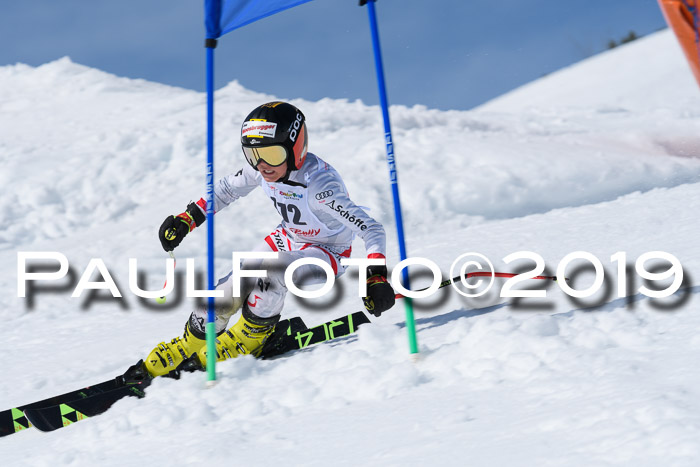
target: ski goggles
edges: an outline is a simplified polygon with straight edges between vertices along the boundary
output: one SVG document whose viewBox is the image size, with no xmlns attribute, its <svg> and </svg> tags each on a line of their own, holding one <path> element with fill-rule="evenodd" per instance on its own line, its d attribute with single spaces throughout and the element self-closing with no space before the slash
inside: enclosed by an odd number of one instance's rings
<svg viewBox="0 0 700 467">
<path fill-rule="evenodd" d="M 243 147 L 244 154 L 247 161 L 252 167 L 256 168 L 260 161 L 263 161 L 273 167 L 279 166 L 285 163 L 287 159 L 287 149 L 279 144 L 274 146 L 260 147 L 251 148 L 253 147 Z"/>
</svg>

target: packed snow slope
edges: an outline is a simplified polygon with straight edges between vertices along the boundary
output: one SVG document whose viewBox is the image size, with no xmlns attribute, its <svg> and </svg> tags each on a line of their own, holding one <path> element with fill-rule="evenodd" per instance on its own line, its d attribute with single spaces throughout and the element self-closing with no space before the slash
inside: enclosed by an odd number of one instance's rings
<svg viewBox="0 0 700 467">
<path fill-rule="evenodd" d="M 472 111 L 440 111 L 419 107 L 391 107 L 391 113 L 409 255 L 433 260 L 447 277 L 452 262 L 466 252 L 481 252 L 501 271 L 532 270 L 532 260 L 504 261 L 508 254 L 526 250 L 541 255 L 551 274 L 569 253 L 586 250 L 603 264 L 605 283 L 589 298 L 571 299 L 557 284 L 527 281 L 514 287 L 546 288 L 546 297 L 515 300 L 498 297 L 501 282 L 479 299 L 466 298 L 449 289 L 415 302 L 420 359 L 409 360 L 402 302 L 351 337 L 271 361 L 242 358 L 219 365 L 219 385 L 205 391 L 203 374 L 154 381 L 145 400 L 121 400 L 107 414 L 47 435 L 30 430 L 0 440 L 2 465 L 281 465 L 600 465 L 691 466 L 700 458 L 699 287 L 695 285 L 700 269 L 700 94 L 672 34 L 664 31 L 592 58 L 530 84 Z M 203 195 L 205 184 L 205 97 L 200 93 L 107 74 L 63 59 L 34 68 L 20 64 L 0 68 L 0 272 L 0 375 L 0 409 L 9 408 L 113 377 L 162 342 L 179 334 L 194 302 L 172 296 L 162 308 L 128 292 L 128 258 L 137 258 L 147 287 L 155 290 L 163 284 L 165 256 L 155 235 L 162 220 Z M 238 170 L 244 162 L 237 140 L 241 123 L 251 108 L 276 98 L 288 99 L 306 113 L 312 151 L 339 169 L 354 200 L 387 226 L 390 267 L 398 261 L 380 110 L 362 103 L 327 99 L 316 102 L 253 92 L 233 81 L 216 92 L 216 177 Z M 259 190 L 217 215 L 217 275 L 229 271 L 232 251 L 247 251 L 280 222 L 275 210 Z M 360 309 L 355 271 L 344 275 L 331 297 L 303 301 L 290 296 L 283 315 L 302 317 L 310 326 Z M 70 260 L 72 280 L 38 283 L 32 300 L 17 297 L 17 254 L 25 251 L 62 253 Z M 685 273 L 680 290 L 668 298 L 650 299 L 639 290 L 644 283 L 633 265 L 643 253 L 661 250 L 677 257 Z M 125 298 L 114 301 L 106 290 L 72 299 L 71 294 L 90 259 L 101 257 Z M 179 272 L 190 256 L 204 269 L 206 235 L 203 228 L 192 233 L 176 251 Z M 566 271 L 577 291 L 595 284 L 592 269 L 574 260 Z M 412 287 L 427 287 L 431 278 L 416 268 Z M 364 255 L 362 241 L 356 240 L 353 255 Z"/>
</svg>

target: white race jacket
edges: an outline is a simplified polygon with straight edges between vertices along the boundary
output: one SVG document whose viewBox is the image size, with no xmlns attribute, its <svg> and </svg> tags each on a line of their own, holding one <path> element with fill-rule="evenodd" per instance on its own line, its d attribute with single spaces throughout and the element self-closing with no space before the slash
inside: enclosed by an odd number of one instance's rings
<svg viewBox="0 0 700 467">
<path fill-rule="evenodd" d="M 333 251 L 343 251 L 349 249 L 356 234 L 364 241 L 368 255 L 386 255 L 386 236 L 382 225 L 369 216 L 350 199 L 346 188 L 338 172 L 324 161 L 312 153 L 308 153 L 302 168 L 291 172 L 289 179 L 284 182 L 266 182 L 258 171 L 247 165 L 242 169 L 219 180 L 214 187 L 214 211 L 218 212 L 241 197 L 245 196 L 260 185 L 283 218 L 282 225 L 294 242 L 331 246 Z M 201 201 L 197 204 L 204 208 L 205 204 Z"/>
</svg>

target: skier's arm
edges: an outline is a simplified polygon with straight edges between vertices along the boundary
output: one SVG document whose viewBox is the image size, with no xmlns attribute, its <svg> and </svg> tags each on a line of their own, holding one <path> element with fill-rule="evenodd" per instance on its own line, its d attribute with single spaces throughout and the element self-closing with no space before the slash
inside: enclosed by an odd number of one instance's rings
<svg viewBox="0 0 700 467">
<path fill-rule="evenodd" d="M 345 226 L 364 241 L 368 257 L 374 259 L 385 259 L 386 247 L 386 236 L 383 226 L 371 217 L 351 200 L 343 184 L 332 173 L 328 172 L 315 178 L 309 185 L 309 205 L 319 219 L 331 228 L 340 224 Z M 387 280 L 388 270 L 385 266 L 368 266 L 367 271 L 367 286 L 368 296 L 363 299 L 366 309 L 375 316 L 379 316 L 394 305 L 395 299 L 395 292 Z"/>
<path fill-rule="evenodd" d="M 367 254 L 369 258 L 384 258 L 386 251 L 386 236 L 383 226 L 371 217 L 351 200 L 344 186 L 332 172 L 326 172 L 313 179 L 309 185 L 309 206 L 317 217 L 330 228 L 335 229 L 342 225 L 348 228 L 363 240 Z"/>
<path fill-rule="evenodd" d="M 247 164 L 241 169 L 227 176 L 220 179 L 214 186 L 214 213 L 218 212 L 241 197 L 244 197 L 254 190 L 260 183 L 260 174 Z M 206 214 L 206 201 L 202 199 L 197 203 Z"/>
<path fill-rule="evenodd" d="M 183 213 L 176 216 L 169 216 L 162 224 L 159 230 L 159 238 L 165 251 L 171 251 L 179 245 L 186 235 L 206 221 L 207 201 L 201 197 L 196 203 L 191 202 Z M 214 187 L 214 212 L 217 212 L 241 197 L 245 196 L 258 186 L 258 173 L 248 166 L 219 180 Z"/>
</svg>

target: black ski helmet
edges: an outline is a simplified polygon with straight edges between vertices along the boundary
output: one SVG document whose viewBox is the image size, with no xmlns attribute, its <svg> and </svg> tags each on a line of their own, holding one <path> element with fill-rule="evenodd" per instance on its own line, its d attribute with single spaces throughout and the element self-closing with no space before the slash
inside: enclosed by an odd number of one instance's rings
<svg viewBox="0 0 700 467">
<path fill-rule="evenodd" d="M 308 137 L 303 113 L 293 105 L 284 102 L 274 101 L 262 105 L 253 110 L 244 120 L 241 130 L 241 142 L 245 158 L 251 166 L 256 169 L 260 159 L 272 166 L 282 165 L 285 161 L 289 161 L 287 175 L 292 170 L 301 168 L 306 157 L 308 145 Z"/>
</svg>

